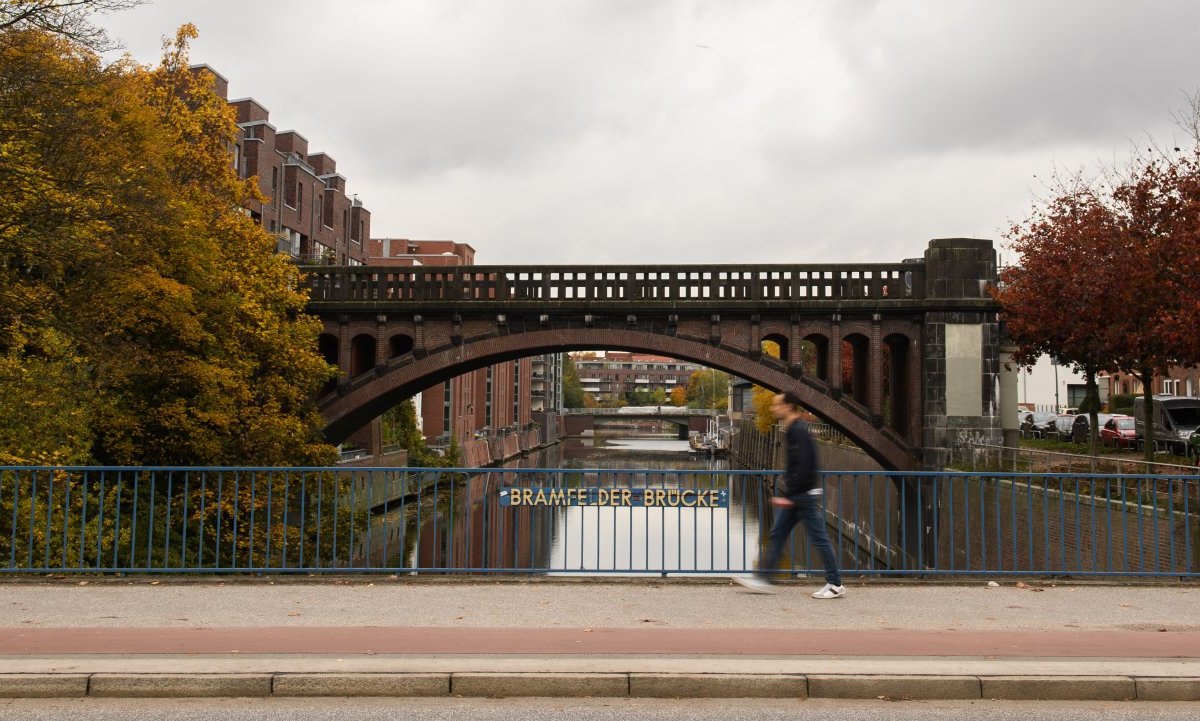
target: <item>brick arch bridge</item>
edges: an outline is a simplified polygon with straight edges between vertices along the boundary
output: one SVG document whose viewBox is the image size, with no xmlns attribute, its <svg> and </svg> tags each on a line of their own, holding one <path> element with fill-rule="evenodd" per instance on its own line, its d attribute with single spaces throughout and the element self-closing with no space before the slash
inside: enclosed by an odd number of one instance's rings
<svg viewBox="0 0 1200 721">
<path fill-rule="evenodd" d="M 810 411 L 846 434 L 885 468 L 899 470 L 939 465 L 956 438 L 999 440 L 999 328 L 995 305 L 985 290 L 995 279 L 995 254 L 990 241 L 966 239 L 932 240 L 923 259 L 887 264 L 827 265 L 647 266 L 306 267 L 311 294 L 309 309 L 325 322 L 320 349 L 343 373 L 318 402 L 327 422 L 326 437 L 336 444 L 401 400 L 468 371 L 530 355 L 601 348 L 662 354 L 714 367 L 768 388 L 794 391 Z M 762 352 L 766 339 L 779 344 L 779 359 Z"/>
</svg>

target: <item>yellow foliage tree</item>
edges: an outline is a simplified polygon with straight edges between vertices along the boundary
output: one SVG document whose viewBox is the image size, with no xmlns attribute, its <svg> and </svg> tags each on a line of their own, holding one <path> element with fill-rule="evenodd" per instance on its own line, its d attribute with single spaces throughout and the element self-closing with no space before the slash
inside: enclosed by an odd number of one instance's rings
<svg viewBox="0 0 1200 721">
<path fill-rule="evenodd" d="M 0 399 L 0 434 L 8 462 L 95 462 L 108 464 L 261 465 L 317 464 L 332 461 L 332 448 L 320 440 L 321 420 L 310 399 L 332 371 L 315 350 L 319 322 L 305 315 L 297 270 L 273 252 L 273 239 L 239 210 L 256 191 L 233 167 L 231 152 L 238 130 L 231 107 L 212 92 L 212 78 L 188 68 L 187 48 L 196 31 L 189 24 L 166 46 L 161 66 L 149 69 L 124 60 L 105 67 L 90 50 L 45 31 L 22 29 L 0 31 L 0 178 L 8 194 L 0 209 Z M 32 425 L 18 408 L 37 402 L 43 411 Z"/>
<path fill-rule="evenodd" d="M 775 419 L 771 411 L 771 407 L 775 392 L 755 384 L 752 389 L 752 401 L 755 412 L 754 419 L 756 429 L 762 433 L 769 433 L 775 423 Z M 776 342 L 767 340 L 762 342 L 763 353 L 775 358 L 780 358 L 781 352 L 780 346 Z"/>
</svg>

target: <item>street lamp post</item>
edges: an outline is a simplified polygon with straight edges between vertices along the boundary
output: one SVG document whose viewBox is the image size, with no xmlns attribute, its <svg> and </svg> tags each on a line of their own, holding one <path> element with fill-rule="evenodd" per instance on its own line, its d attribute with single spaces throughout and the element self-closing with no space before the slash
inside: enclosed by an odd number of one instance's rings
<svg viewBox="0 0 1200 721">
<path fill-rule="evenodd" d="M 1051 357 L 1051 363 L 1054 368 L 1055 378 L 1055 413 L 1061 412 L 1061 409 L 1059 393 L 1058 364 L 1055 358 Z"/>
</svg>

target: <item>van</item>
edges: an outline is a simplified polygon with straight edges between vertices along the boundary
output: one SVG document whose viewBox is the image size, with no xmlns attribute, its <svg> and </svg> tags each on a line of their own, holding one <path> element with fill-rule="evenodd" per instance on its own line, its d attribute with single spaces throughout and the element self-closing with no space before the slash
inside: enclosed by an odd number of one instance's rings
<svg viewBox="0 0 1200 721">
<path fill-rule="evenodd" d="M 1186 454 L 1189 439 L 1200 427 L 1200 398 L 1180 397 L 1164 394 L 1152 397 L 1155 440 L 1181 455 Z M 1132 414 L 1135 420 L 1135 432 L 1139 446 L 1145 442 L 1145 429 L 1144 396 L 1134 397 L 1134 402 Z"/>
</svg>

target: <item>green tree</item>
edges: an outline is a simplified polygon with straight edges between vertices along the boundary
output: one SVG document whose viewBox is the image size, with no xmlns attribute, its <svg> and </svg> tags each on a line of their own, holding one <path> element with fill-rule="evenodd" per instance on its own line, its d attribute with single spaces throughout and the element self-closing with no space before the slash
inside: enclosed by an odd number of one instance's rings
<svg viewBox="0 0 1200 721">
<path fill-rule="evenodd" d="M 407 451 L 409 467 L 438 467 L 444 465 L 444 459 L 429 448 L 417 424 L 417 414 L 414 400 L 410 398 L 398 404 L 384 413 L 382 422 L 383 428 L 383 441 L 385 445 L 399 445 Z M 461 463 L 461 452 L 458 448 L 456 440 L 452 438 L 451 449 L 459 454 L 454 466 Z"/>
<path fill-rule="evenodd" d="M 563 394 L 563 403 L 565 408 L 580 408 L 585 407 L 584 393 L 575 363 L 570 354 L 563 354 L 563 372 L 562 376 Z"/>
</svg>

